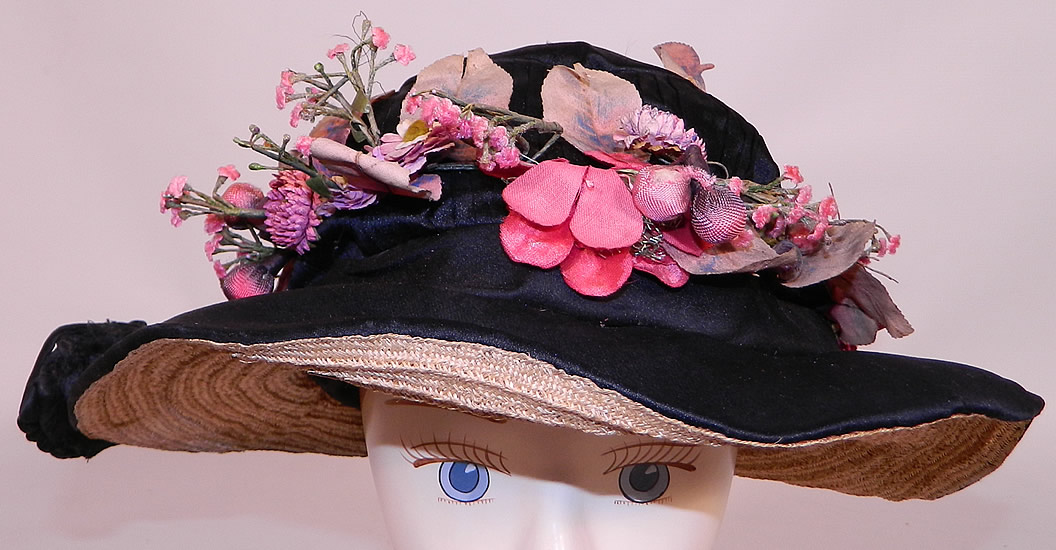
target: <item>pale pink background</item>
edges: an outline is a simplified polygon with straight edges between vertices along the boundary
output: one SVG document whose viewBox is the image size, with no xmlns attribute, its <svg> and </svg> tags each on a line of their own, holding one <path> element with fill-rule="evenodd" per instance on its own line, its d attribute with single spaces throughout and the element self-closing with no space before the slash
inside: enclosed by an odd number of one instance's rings
<svg viewBox="0 0 1056 550">
<path fill-rule="evenodd" d="M 271 99 L 280 69 L 320 61 L 360 8 L 420 55 L 418 63 L 383 74 L 391 88 L 435 58 L 479 46 L 494 52 L 530 43 L 582 39 L 651 63 L 653 44 L 674 39 L 691 43 L 718 69 L 707 74 L 709 89 L 760 128 L 778 162 L 797 163 L 815 187 L 834 186 L 845 217 L 874 217 L 905 238 L 903 251 L 878 266 L 903 282 L 891 291 L 919 332 L 904 341 L 883 340 L 873 349 L 969 362 L 1017 380 L 1033 391 L 1056 400 L 1056 376 L 1050 351 L 1054 335 L 1053 182 L 1056 74 L 1053 61 L 1054 2 L 737 2 L 593 2 L 367 3 L 257 0 L 219 3 L 133 2 L 7 2 L 0 23 L 3 216 L 0 221 L 5 254 L 0 298 L 5 356 L 0 378 L 0 547 L 17 548 L 387 548 L 365 460 L 277 454 L 195 455 L 116 447 L 91 460 L 56 460 L 36 451 L 14 427 L 17 404 L 39 346 L 52 328 L 70 322 L 140 319 L 155 321 L 222 299 L 203 253 L 200 221 L 174 231 L 157 211 L 158 193 L 174 174 L 206 187 L 218 165 L 256 160 L 229 142 L 253 121 L 276 135 L 290 130 Z M 937 502 L 895 503 L 738 478 L 719 547 L 726 550 L 769 548 L 1039 548 L 1053 545 L 1056 483 L 1051 467 L 1056 431 L 1051 410 L 1039 418 L 1004 467 L 973 487 Z"/>
</svg>

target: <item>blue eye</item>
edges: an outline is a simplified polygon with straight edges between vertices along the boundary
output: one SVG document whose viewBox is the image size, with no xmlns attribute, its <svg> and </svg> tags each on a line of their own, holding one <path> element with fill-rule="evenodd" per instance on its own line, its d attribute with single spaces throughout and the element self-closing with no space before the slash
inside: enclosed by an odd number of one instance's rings
<svg viewBox="0 0 1056 550">
<path fill-rule="evenodd" d="M 627 499 L 639 503 L 646 503 L 654 501 L 664 494 L 669 485 L 670 480 L 668 466 L 660 464 L 646 463 L 626 466 L 621 469 L 619 480 L 620 490 Z"/>
<path fill-rule="evenodd" d="M 439 481 L 442 489 L 447 496 L 455 500 L 463 502 L 471 502 L 479 500 L 486 492 L 489 486 L 489 476 L 487 468 L 477 464 L 465 462 L 442 462 L 439 472 Z"/>
</svg>

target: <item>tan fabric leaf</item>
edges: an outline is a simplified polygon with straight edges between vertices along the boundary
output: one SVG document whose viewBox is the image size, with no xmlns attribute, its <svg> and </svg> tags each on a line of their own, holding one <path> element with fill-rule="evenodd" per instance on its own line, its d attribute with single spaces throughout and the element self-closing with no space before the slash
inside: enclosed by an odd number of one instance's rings
<svg viewBox="0 0 1056 550">
<path fill-rule="evenodd" d="M 818 251 L 810 255 L 804 255 L 796 268 L 789 270 L 785 275 L 784 285 L 795 288 L 804 287 L 836 277 L 850 268 L 861 258 L 875 231 L 875 223 L 863 221 L 852 221 L 847 223 L 830 227 L 826 231 L 827 237 Z"/>
<path fill-rule="evenodd" d="M 873 319 L 867 315 L 849 298 L 845 298 L 831 308 L 829 314 L 839 327 L 838 334 L 840 340 L 847 344 L 855 346 L 862 346 L 871 344 L 875 341 L 876 335 L 880 328 L 879 324 Z"/>
<path fill-rule="evenodd" d="M 677 42 L 666 42 L 653 47 L 665 68 L 691 81 L 702 91 L 706 91 L 705 84 L 701 72 L 714 68 L 714 64 L 708 63 L 702 64 L 696 51 L 692 46 Z"/>
<path fill-rule="evenodd" d="M 469 52 L 465 55 L 451 55 L 434 62 L 419 73 L 410 94 L 431 90 L 438 90 L 468 103 L 487 105 L 508 110 L 513 91 L 513 81 L 512 76 L 496 64 L 491 59 L 483 50 L 478 48 Z M 402 109 L 402 116 L 407 116 L 406 109 Z"/>
<path fill-rule="evenodd" d="M 756 237 L 750 248 L 741 250 L 735 249 L 728 245 L 723 245 L 704 251 L 699 257 L 682 251 L 668 243 L 663 243 L 663 248 L 678 265 L 691 274 L 753 273 L 766 269 L 787 265 L 796 261 L 797 253 L 794 249 L 779 255 L 760 238 Z"/>
<path fill-rule="evenodd" d="M 827 283 L 834 300 L 839 303 L 847 299 L 852 300 L 862 312 L 888 331 L 892 337 L 899 338 L 909 335 L 914 330 L 891 298 L 883 284 L 869 273 L 864 266 L 855 263 L 851 268 Z"/>
<path fill-rule="evenodd" d="M 620 127 L 620 120 L 629 116 L 642 106 L 641 97 L 633 84 L 608 72 L 588 69 L 577 63 L 574 67 L 556 66 L 552 68 L 542 84 L 543 119 L 561 124 L 563 130 L 562 137 L 581 151 L 615 152 L 624 149 L 616 144 L 613 135 Z"/>
</svg>

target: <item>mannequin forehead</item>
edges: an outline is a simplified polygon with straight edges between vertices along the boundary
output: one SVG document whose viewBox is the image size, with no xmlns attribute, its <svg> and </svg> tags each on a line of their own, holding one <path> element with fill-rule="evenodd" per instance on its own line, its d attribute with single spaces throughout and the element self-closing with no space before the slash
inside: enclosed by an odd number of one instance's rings
<svg viewBox="0 0 1056 550">
<path fill-rule="evenodd" d="M 725 464 L 732 463 L 734 451 L 729 447 L 695 446 L 668 443 L 635 435 L 593 435 L 562 427 L 557 427 L 514 419 L 489 418 L 441 408 L 373 392 L 364 392 L 364 414 L 370 416 L 365 421 L 373 433 L 368 433 L 368 444 L 400 445 L 410 455 L 419 447 L 451 445 L 467 453 L 486 453 L 494 458 L 507 473 L 560 482 L 574 482 L 583 485 L 585 481 L 598 479 L 627 461 L 648 462 L 651 456 L 675 457 L 691 469 L 726 469 Z M 612 492 L 610 483 L 603 486 L 603 491 Z"/>
</svg>

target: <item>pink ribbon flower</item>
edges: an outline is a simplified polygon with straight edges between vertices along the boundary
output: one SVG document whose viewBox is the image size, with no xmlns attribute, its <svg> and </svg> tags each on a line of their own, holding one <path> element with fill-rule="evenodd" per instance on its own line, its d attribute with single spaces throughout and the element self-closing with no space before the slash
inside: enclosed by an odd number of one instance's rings
<svg viewBox="0 0 1056 550">
<path fill-rule="evenodd" d="M 562 160 L 550 160 L 533 167 L 517 178 L 503 190 L 503 197 L 511 211 L 500 227 L 500 238 L 506 252 L 512 260 L 546 269 L 560 265 L 562 274 L 567 284 L 581 294 L 592 296 L 607 296 L 617 291 L 628 279 L 634 263 L 629 247 L 640 240 L 644 227 L 641 214 L 635 206 L 629 190 L 616 171 L 572 165 Z"/>
</svg>

